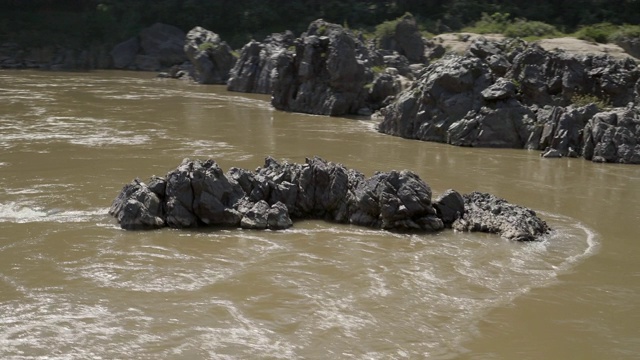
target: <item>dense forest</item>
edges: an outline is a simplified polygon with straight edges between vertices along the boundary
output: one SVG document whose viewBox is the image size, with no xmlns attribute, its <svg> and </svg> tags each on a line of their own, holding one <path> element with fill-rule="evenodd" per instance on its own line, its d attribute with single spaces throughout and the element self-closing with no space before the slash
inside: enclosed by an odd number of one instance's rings
<svg viewBox="0 0 640 360">
<path fill-rule="evenodd" d="M 136 34 L 139 30 L 156 22 L 161 22 L 174 25 L 186 31 L 197 25 L 215 31 L 234 47 L 239 47 L 251 38 L 260 40 L 269 33 L 292 30 L 297 34 L 304 30 L 311 20 L 320 18 L 354 28 L 370 30 L 382 22 L 399 17 L 406 12 L 412 13 L 423 30 L 436 34 L 441 32 L 456 31 L 479 20 L 483 14 L 506 13 L 512 19 L 518 18 L 547 23 L 564 32 L 574 32 L 581 26 L 605 22 L 613 24 L 637 24 L 640 20 L 640 0 L 508 0 L 479 1 L 469 0 L 397 0 L 393 1 L 373 0 L 365 1 L 351 0 L 109 0 L 0 0 L 0 41 L 19 41 L 41 45 L 45 43 L 67 43 L 65 45 L 86 45 L 92 43 L 115 43 Z"/>
</svg>

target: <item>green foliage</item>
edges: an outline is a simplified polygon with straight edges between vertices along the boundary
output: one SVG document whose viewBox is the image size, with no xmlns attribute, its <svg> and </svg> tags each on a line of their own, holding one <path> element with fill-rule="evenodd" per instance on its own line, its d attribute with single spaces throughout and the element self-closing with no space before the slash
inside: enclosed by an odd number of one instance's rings
<svg viewBox="0 0 640 360">
<path fill-rule="evenodd" d="M 581 27 L 575 34 L 576 37 L 583 40 L 592 41 L 602 43 L 607 43 L 612 35 L 617 31 L 618 27 L 610 23 L 600 23 Z"/>
<path fill-rule="evenodd" d="M 72 1 L 36 0 L 8 0 L 0 13 L 0 41 L 16 41 L 26 46 L 55 45 L 84 47 L 96 43 L 113 45 L 138 34 L 140 30 L 157 22 L 174 25 L 186 32 L 195 26 L 201 26 L 217 33 L 233 48 L 239 48 L 252 38 L 260 41 L 270 33 L 291 30 L 297 35 L 305 31 L 312 20 L 322 18 L 329 22 L 340 24 L 353 30 L 360 29 L 365 40 L 374 36 L 381 38 L 393 36 L 398 22 L 404 16 L 412 15 L 424 36 L 460 30 L 470 24 L 474 26 L 464 29 L 480 33 L 497 33 L 526 38 L 533 36 L 553 36 L 556 29 L 572 33 L 581 26 L 579 33 L 582 38 L 598 41 L 611 41 L 624 37 L 640 37 L 640 0 L 540 0 L 485 1 L 467 0 L 303 0 L 286 2 L 257 0 L 77 0 Z"/>
<path fill-rule="evenodd" d="M 386 21 L 380 24 L 375 27 L 375 37 L 382 39 L 394 37 L 396 29 L 396 27 L 399 21 L 398 19 L 394 19 L 396 20 L 392 20 Z"/>
<path fill-rule="evenodd" d="M 508 25 L 504 32 L 504 36 L 511 37 L 528 38 L 535 37 L 537 38 L 546 37 L 558 36 L 560 32 L 552 25 L 537 21 L 530 21 L 523 19 L 517 19 Z"/>
<path fill-rule="evenodd" d="M 463 28 L 463 32 L 470 32 L 482 34 L 497 33 L 501 34 L 504 33 L 510 23 L 511 23 L 509 19 L 510 15 L 509 13 L 496 13 L 489 15 L 486 13 L 482 13 L 480 21 L 475 22 L 473 26 L 465 28 Z"/>
<path fill-rule="evenodd" d="M 522 38 L 541 37 L 548 37 L 558 35 L 559 31 L 552 25 L 537 21 L 530 21 L 521 17 L 511 21 L 509 13 L 495 13 L 491 15 L 483 13 L 481 19 L 471 27 L 464 28 L 463 31 L 484 34 L 494 33 L 503 34 L 508 37 L 518 37 Z"/>
<path fill-rule="evenodd" d="M 584 40 L 602 43 L 615 42 L 627 38 L 636 38 L 640 37 L 640 25 L 631 25 L 627 24 L 621 25 L 616 25 L 609 23 L 600 23 L 581 27 L 574 35 L 578 38 Z"/>
<path fill-rule="evenodd" d="M 218 47 L 217 45 L 210 42 L 204 42 L 198 45 L 198 50 L 201 51 L 209 51 L 209 50 L 213 51 L 217 49 Z"/>
<path fill-rule="evenodd" d="M 611 103 L 609 99 L 605 97 L 606 98 L 601 98 L 595 95 L 589 94 L 575 94 L 571 99 L 572 104 L 579 107 L 586 106 L 590 104 L 594 104 L 600 109 L 605 109 L 611 107 Z"/>
<path fill-rule="evenodd" d="M 640 38 L 640 25 L 632 25 L 626 24 L 619 27 L 617 31 L 610 35 L 609 40 L 614 42 L 626 38 Z"/>
<path fill-rule="evenodd" d="M 372 66 L 371 69 L 372 70 L 374 74 L 379 74 L 385 71 L 386 68 L 383 66 Z"/>
</svg>

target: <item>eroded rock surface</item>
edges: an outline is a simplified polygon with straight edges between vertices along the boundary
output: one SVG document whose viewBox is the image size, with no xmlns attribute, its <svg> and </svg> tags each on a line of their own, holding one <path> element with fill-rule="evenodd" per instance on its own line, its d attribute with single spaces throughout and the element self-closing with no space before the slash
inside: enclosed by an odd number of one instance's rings
<svg viewBox="0 0 640 360">
<path fill-rule="evenodd" d="M 432 190 L 418 175 L 408 170 L 379 172 L 368 178 L 358 171 L 315 157 L 302 164 L 279 162 L 270 157 L 265 160 L 264 166 L 253 171 L 234 168 L 224 173 L 214 160 L 194 161 L 187 159 L 164 177 L 153 177 L 148 185 L 138 180 L 126 185 L 114 201 L 109 211 L 125 230 L 152 229 L 163 227 L 186 228 L 205 226 L 237 227 L 251 229 L 285 229 L 293 225 L 292 219 L 319 219 L 394 231 L 413 231 L 436 232 L 448 226 L 458 230 L 496 232 L 512 240 L 533 240 L 548 230 L 545 223 L 537 217 L 533 211 L 507 203 L 488 194 L 462 196 L 454 190 L 449 190 L 432 203 Z"/>
<path fill-rule="evenodd" d="M 574 157 L 583 156 L 590 160 L 604 162 L 638 163 L 636 145 L 640 142 L 636 128 L 640 102 L 640 70 L 631 58 L 617 59 L 604 55 L 574 55 L 558 51 L 547 51 L 536 45 L 517 40 L 489 41 L 481 37 L 476 39 L 465 56 L 452 56 L 429 66 L 422 73 L 421 77 L 400 93 L 374 115 L 380 122 L 378 128 L 381 132 L 407 138 L 447 143 L 458 146 L 523 148 L 548 152 L 562 156 Z"/>
<path fill-rule="evenodd" d="M 473 192 L 463 196 L 465 208 L 464 214 L 452 223 L 453 229 L 460 231 L 475 231 L 492 233 L 496 233 L 509 240 L 522 241 L 530 241 L 535 240 L 549 231 L 549 227 L 544 221 L 539 218 L 533 210 L 509 203 L 505 200 L 487 193 Z"/>
<path fill-rule="evenodd" d="M 198 26 L 192 29 L 187 33 L 184 45 L 184 52 L 194 67 L 194 72 L 193 77 L 198 83 L 205 84 L 225 84 L 229 78 L 229 74 L 236 61 L 229 46 L 222 40 L 218 34 Z"/>
<path fill-rule="evenodd" d="M 339 25 L 326 22 L 322 20 L 316 20 L 310 24 L 308 30 L 295 40 L 295 54 L 289 51 L 280 53 L 273 79 L 272 105 L 277 109 L 298 112 L 327 115 L 355 114 L 363 107 L 366 94 L 365 84 L 370 80 L 361 56 L 367 50 L 359 40 L 348 30 Z"/>
</svg>

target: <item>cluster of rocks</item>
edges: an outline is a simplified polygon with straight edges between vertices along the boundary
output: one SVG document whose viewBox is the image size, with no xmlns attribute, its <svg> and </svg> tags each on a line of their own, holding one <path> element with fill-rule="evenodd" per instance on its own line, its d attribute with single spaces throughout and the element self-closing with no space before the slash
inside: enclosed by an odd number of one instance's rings
<svg viewBox="0 0 640 360">
<path fill-rule="evenodd" d="M 397 95 L 394 102 L 374 115 L 380 119 L 379 131 L 407 138 L 447 143 L 461 146 L 522 148 L 545 151 L 544 156 L 552 157 L 569 156 L 583 156 L 589 160 L 625 163 L 640 163 L 640 70 L 632 59 L 617 60 L 605 55 L 576 56 L 560 52 L 549 52 L 536 45 L 517 40 L 489 42 L 481 38 L 473 43 L 466 55 L 449 57 L 427 67 L 422 76 Z"/>
<path fill-rule="evenodd" d="M 196 161 L 185 159 L 179 166 L 164 177 L 152 177 L 147 184 L 137 179 L 125 186 L 113 202 L 109 213 L 116 218 L 123 229 L 154 229 L 163 227 L 184 228 L 208 226 L 239 227 L 249 229 L 285 229 L 293 225 L 292 219 L 319 219 L 395 231 L 418 231 L 433 232 L 449 227 L 463 231 L 479 231 L 497 233 L 510 240 L 525 241 L 536 240 L 549 231 L 548 225 L 531 210 L 512 204 L 488 194 L 474 193 L 462 195 L 450 189 L 433 202 L 431 188 L 417 175 L 410 171 L 379 172 L 368 178 L 358 171 L 315 157 L 302 164 L 279 162 L 268 156 L 264 166 L 253 171 L 234 168 L 225 173 L 214 160 Z"/>
</svg>

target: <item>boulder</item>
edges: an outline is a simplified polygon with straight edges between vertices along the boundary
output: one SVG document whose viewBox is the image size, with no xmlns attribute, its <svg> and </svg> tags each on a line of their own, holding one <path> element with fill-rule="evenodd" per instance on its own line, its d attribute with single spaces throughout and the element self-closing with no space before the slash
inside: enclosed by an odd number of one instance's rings
<svg viewBox="0 0 640 360">
<path fill-rule="evenodd" d="M 292 32 L 288 31 L 280 34 L 273 34 L 269 36 L 261 43 L 253 40 L 248 43 L 241 49 L 239 58 L 233 67 L 230 71 L 230 76 L 227 85 L 227 90 L 241 92 L 271 94 L 273 87 L 273 75 L 278 63 L 278 56 L 283 52 L 288 51 L 293 45 L 295 38 Z"/>
<path fill-rule="evenodd" d="M 379 39 L 380 43 L 380 48 L 388 50 L 396 51 L 407 58 L 409 62 L 414 63 L 425 62 L 425 45 L 421 34 L 414 18 L 411 14 L 407 13 L 398 20 L 393 31 Z"/>
<path fill-rule="evenodd" d="M 161 23 L 156 23 L 140 31 L 139 36 L 140 49 L 144 55 L 156 58 L 161 67 L 165 68 L 188 61 L 184 51 L 185 37 L 185 32 L 174 26 Z"/>
<path fill-rule="evenodd" d="M 463 215 L 465 210 L 464 199 L 460 193 L 450 188 L 437 198 L 434 202 L 434 208 L 436 209 L 438 217 L 442 219 L 443 222 L 446 226 L 451 227 L 452 223 Z"/>
<path fill-rule="evenodd" d="M 583 141 L 584 145 L 582 150 L 584 158 L 596 162 L 607 162 L 633 164 L 640 164 L 640 109 L 632 105 L 627 107 L 599 113 L 593 116 L 586 125 L 583 132 Z"/>
<path fill-rule="evenodd" d="M 471 57 L 459 57 L 455 56 L 429 66 L 421 78 L 414 82 L 411 86 L 400 93 L 392 104 L 380 110 L 381 121 L 378 127 L 379 131 L 387 134 L 428 141 L 447 142 L 449 128 L 453 123 L 462 119 L 471 111 L 479 111 L 485 103 L 483 99 L 482 92 L 493 83 L 492 76 L 488 67 L 481 60 Z"/>
<path fill-rule="evenodd" d="M 250 210 L 245 213 L 240 223 L 240 227 L 247 229 L 266 229 L 268 225 L 268 214 L 270 207 L 268 203 L 263 200 L 261 200 L 252 206 Z"/>
<path fill-rule="evenodd" d="M 112 58 L 114 68 L 119 69 L 127 69 L 134 64 L 135 59 L 140 49 L 139 41 L 137 36 L 136 36 L 115 45 L 110 54 Z"/>
<path fill-rule="evenodd" d="M 237 59 L 233 55 L 231 49 L 226 42 L 222 41 L 219 35 L 202 27 L 196 26 L 187 33 L 184 51 L 190 62 L 193 64 L 194 70 L 193 78 L 199 83 L 204 84 L 225 84 L 229 78 L 229 74 Z"/>
<path fill-rule="evenodd" d="M 290 219 L 288 209 L 286 205 L 278 201 L 270 207 L 267 213 L 267 226 L 269 229 L 276 230 L 286 229 L 292 226 L 292 220 Z"/>
<path fill-rule="evenodd" d="M 119 195 L 113 202 L 109 210 L 109 214 L 115 217 L 120 224 L 122 228 L 134 230 L 156 229 L 165 226 L 165 224 L 161 198 L 146 185 L 137 179 L 136 179 L 129 184 L 125 185 Z"/>
<path fill-rule="evenodd" d="M 530 44 L 527 48 L 514 57 L 507 76 L 521 84 L 522 100 L 525 104 L 541 106 L 548 105 L 568 106 L 578 98 L 586 96 L 599 99 L 614 106 L 624 106 L 634 99 L 633 87 L 629 84 L 635 84 L 640 77 L 640 71 L 633 60 L 629 58 L 623 60 L 615 59 L 607 55 L 596 55 L 592 54 L 583 56 L 570 54 L 559 51 L 549 52 L 534 44 Z"/>
<path fill-rule="evenodd" d="M 494 233 L 500 234 L 503 238 L 514 241 L 531 241 L 540 239 L 540 237 L 549 232 L 549 228 L 547 224 L 537 216 L 533 210 L 520 206 L 509 203 L 505 200 L 490 194 L 477 192 L 473 192 L 468 194 L 463 195 L 465 208 L 464 214 L 452 223 L 452 229 L 459 231 L 476 231 Z"/>
<path fill-rule="evenodd" d="M 326 22 L 322 20 L 316 20 L 310 24 L 306 32 L 295 40 L 295 54 L 288 51 L 280 53 L 276 59 L 277 64 L 272 81 L 273 88 L 272 105 L 277 109 L 281 110 L 334 116 L 348 114 L 355 114 L 363 107 L 366 94 L 365 84 L 371 82 L 371 75 L 366 71 L 362 54 L 368 52 L 359 40 L 348 30 L 339 25 Z"/>
</svg>

